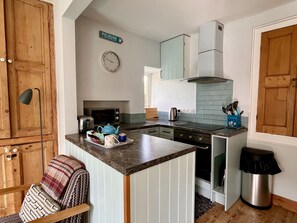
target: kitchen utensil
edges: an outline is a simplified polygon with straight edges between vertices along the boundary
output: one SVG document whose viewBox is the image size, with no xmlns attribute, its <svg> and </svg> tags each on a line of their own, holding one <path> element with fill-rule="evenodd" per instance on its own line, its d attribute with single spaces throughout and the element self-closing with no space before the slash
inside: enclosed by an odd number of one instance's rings
<svg viewBox="0 0 297 223">
<path fill-rule="evenodd" d="M 120 126 L 119 126 L 116 128 L 113 126 L 109 124 L 105 125 L 107 126 L 101 127 L 103 126 L 98 126 L 97 131 L 102 133 L 103 134 L 116 134 L 116 136 L 119 132 L 119 130 Z"/>
<path fill-rule="evenodd" d="M 169 116 L 168 117 L 169 121 L 177 121 L 177 112 L 178 112 L 176 107 L 171 107 L 173 108 L 170 108 L 169 112 Z"/>
<path fill-rule="evenodd" d="M 105 147 L 110 148 L 114 146 L 119 144 L 120 143 L 116 136 L 117 135 L 109 135 L 105 136 L 105 138 L 104 143 Z"/>
<path fill-rule="evenodd" d="M 127 139 L 126 134 L 124 133 L 120 133 L 118 139 L 120 142 L 125 142 Z"/>
</svg>

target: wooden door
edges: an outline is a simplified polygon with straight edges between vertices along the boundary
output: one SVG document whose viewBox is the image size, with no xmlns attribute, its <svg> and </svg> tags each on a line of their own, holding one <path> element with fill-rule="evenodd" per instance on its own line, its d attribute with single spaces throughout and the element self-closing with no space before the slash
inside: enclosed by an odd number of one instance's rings
<svg viewBox="0 0 297 223">
<path fill-rule="evenodd" d="M 33 97 L 30 105 L 21 104 L 18 100 L 19 95 L 25 90 L 29 88 L 39 88 L 41 91 L 42 104 L 43 130 L 44 135 L 53 133 L 52 127 L 53 113 L 51 69 L 50 34 L 51 21 L 49 9 L 51 9 L 47 3 L 35 0 L 10 0 L 5 2 L 7 46 L 7 56 L 12 62 L 8 63 L 9 81 L 9 86 L 11 125 L 11 133 L 12 137 L 19 137 L 39 135 L 40 132 L 38 92 L 33 89 Z"/>
<path fill-rule="evenodd" d="M 9 114 L 8 93 L 7 71 L 6 54 L 6 49 L 5 28 L 4 7 L 4 0 L 0 0 L 0 138 L 10 138 L 10 127 Z"/>
<path fill-rule="evenodd" d="M 20 169 L 19 160 L 14 158 L 9 158 L 12 154 L 12 147 L 10 146 L 6 146 L 4 147 L 0 147 L 0 166 L 1 164 L 0 173 L 0 188 L 4 188 L 11 187 L 18 185 L 20 185 L 20 176 L 19 171 Z M 0 196 L 0 217 L 9 215 L 18 212 L 19 209 L 21 205 L 22 195 L 21 193 L 12 193 L 14 194 L 3 195 L 5 196 Z"/>
<path fill-rule="evenodd" d="M 282 135 L 292 136 L 294 131 L 294 115 L 295 117 L 295 129 L 297 119 L 296 116 L 297 111 L 295 108 L 296 95 L 297 49 L 297 25 L 262 33 L 261 43 L 260 68 L 259 84 L 258 103 L 257 122 L 256 131 L 261 132 Z M 296 128 L 294 135 L 297 136 L 297 130 Z"/>
<path fill-rule="evenodd" d="M 38 143 L 33 143 L 20 145 L 1 147 L 0 150 L 0 163 L 1 167 L 0 171 L 0 188 L 12 187 L 25 184 L 40 183 L 42 176 L 42 172 L 41 145 L 38 141 Z M 0 203 L 0 216 L 6 216 L 17 212 L 20 210 L 22 201 L 25 193 L 15 193 L 9 195 L 1 196 Z M 54 145 L 53 141 L 44 142 L 44 153 L 45 169 L 49 162 L 54 156 Z"/>
</svg>

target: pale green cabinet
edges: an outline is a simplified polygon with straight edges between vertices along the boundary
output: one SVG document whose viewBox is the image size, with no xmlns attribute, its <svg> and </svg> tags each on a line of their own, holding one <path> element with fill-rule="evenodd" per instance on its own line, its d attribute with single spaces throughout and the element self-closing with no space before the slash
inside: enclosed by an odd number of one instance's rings
<svg viewBox="0 0 297 223">
<path fill-rule="evenodd" d="M 174 38 L 161 42 L 161 78 L 164 80 L 182 79 L 183 78 L 187 76 L 188 76 L 189 70 L 189 51 L 190 37 L 186 35 L 183 34 Z"/>
</svg>

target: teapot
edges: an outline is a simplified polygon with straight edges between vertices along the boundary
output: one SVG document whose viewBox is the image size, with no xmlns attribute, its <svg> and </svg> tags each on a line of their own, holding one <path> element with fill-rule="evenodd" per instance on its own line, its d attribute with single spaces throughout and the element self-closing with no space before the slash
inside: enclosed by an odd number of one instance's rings
<svg viewBox="0 0 297 223">
<path fill-rule="evenodd" d="M 120 126 L 119 126 L 116 128 L 113 126 L 109 124 L 105 125 L 107 126 L 101 127 L 103 126 L 98 126 L 97 131 L 102 133 L 103 134 L 117 134 L 115 135 L 119 134 L 119 130 Z"/>
</svg>

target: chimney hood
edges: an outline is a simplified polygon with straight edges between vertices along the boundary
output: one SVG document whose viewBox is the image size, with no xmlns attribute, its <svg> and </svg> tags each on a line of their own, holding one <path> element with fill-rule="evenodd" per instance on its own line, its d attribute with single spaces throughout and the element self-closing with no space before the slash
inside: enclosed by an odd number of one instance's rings
<svg viewBox="0 0 297 223">
<path fill-rule="evenodd" d="M 226 82 L 228 79 L 223 78 L 223 37 L 224 25 L 217 21 L 212 21 L 199 27 L 198 50 L 198 77 L 192 77 L 187 79 L 188 82 L 194 82 L 204 84 L 209 83 L 213 83 Z"/>
</svg>

